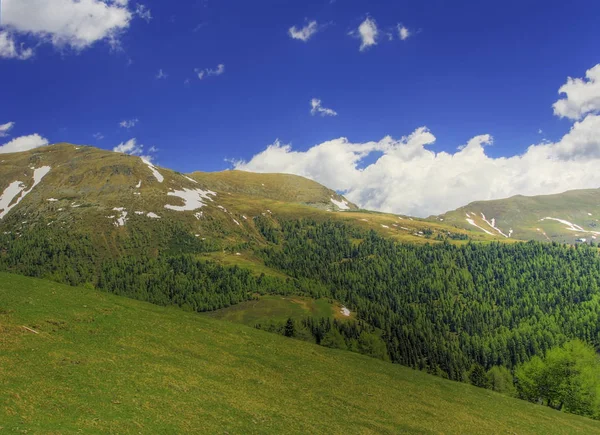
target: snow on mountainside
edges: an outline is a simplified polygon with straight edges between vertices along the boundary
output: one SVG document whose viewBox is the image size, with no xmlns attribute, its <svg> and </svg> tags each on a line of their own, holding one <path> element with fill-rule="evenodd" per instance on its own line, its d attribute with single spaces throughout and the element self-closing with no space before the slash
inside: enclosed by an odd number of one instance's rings
<svg viewBox="0 0 600 435">
<path fill-rule="evenodd" d="M 59 144 L 20 153 L 5 154 L 0 164 L 0 234 L 24 235 L 34 228 L 44 228 L 48 231 L 66 231 L 70 237 L 88 237 L 101 249 L 114 253 L 126 248 L 180 249 L 201 250 L 199 243 L 222 250 L 230 246 L 238 252 L 244 244 L 267 243 L 256 220 L 266 219 L 276 226 L 279 219 L 335 219 L 378 232 L 399 240 L 420 243 L 440 242 L 444 240 L 484 240 L 502 237 L 496 232 L 490 231 L 493 235 L 464 230 L 442 223 L 361 210 L 338 193 L 306 178 L 285 174 L 261 174 L 238 171 L 183 174 L 164 168 L 135 156 L 101 150 L 91 147 Z"/>
<path fill-rule="evenodd" d="M 50 166 L 44 166 L 36 169 L 33 168 L 33 182 L 31 186 L 28 190 L 25 190 L 26 185 L 20 181 L 13 181 L 4 191 L 0 199 L 0 220 L 6 215 L 26 197 L 41 181 L 49 172 L 51 168 Z"/>
<path fill-rule="evenodd" d="M 505 238 L 528 240 L 553 241 L 571 243 L 584 243 L 596 240 L 600 235 L 600 220 L 595 216 L 600 216 L 600 189 L 589 189 L 564 192 L 560 194 L 531 197 L 517 196 L 501 200 L 475 202 L 466 206 L 437 217 L 431 217 L 430 220 L 443 221 L 464 228 L 469 228 L 488 234 L 498 234 Z"/>
</svg>

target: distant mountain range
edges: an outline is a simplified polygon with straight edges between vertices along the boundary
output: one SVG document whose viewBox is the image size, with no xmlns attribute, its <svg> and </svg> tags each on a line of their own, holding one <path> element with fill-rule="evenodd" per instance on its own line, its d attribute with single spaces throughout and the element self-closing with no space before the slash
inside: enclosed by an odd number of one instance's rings
<svg viewBox="0 0 600 435">
<path fill-rule="evenodd" d="M 430 219 L 498 237 L 525 240 L 552 241 L 570 243 L 595 241 L 600 235 L 600 189 L 571 190 L 560 194 L 527 197 L 519 195 L 510 198 L 490 201 L 477 201 L 458 209 Z"/>
<path fill-rule="evenodd" d="M 572 243 L 593 241 L 600 236 L 600 189 L 570 191 L 561 194 L 530 197 L 521 196 L 491 201 L 478 201 L 439 216 L 422 219 L 365 211 L 334 191 L 318 183 L 302 177 L 286 174 L 263 174 L 237 171 L 181 173 L 153 165 L 139 157 L 63 143 L 27 152 L 2 155 L 0 162 L 0 227 L 4 232 L 21 230 L 37 223 L 94 234 L 103 250 L 116 248 L 108 235 L 130 227 L 146 227 L 161 220 L 180 227 L 195 238 L 216 240 L 225 246 L 261 239 L 252 222 L 254 216 L 277 214 L 281 218 L 307 217 L 323 219 L 341 219 L 362 227 L 367 227 L 404 241 L 440 240 L 452 233 L 454 240 L 469 238 L 475 240 L 534 240 Z"/>
</svg>

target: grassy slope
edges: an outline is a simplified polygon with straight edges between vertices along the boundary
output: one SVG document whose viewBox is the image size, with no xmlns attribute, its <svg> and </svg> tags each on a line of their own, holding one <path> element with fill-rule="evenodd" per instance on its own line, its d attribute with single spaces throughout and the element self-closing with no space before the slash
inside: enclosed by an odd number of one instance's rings
<svg viewBox="0 0 600 435">
<path fill-rule="evenodd" d="M 203 314 L 218 319 L 241 323 L 249 326 L 253 326 L 259 323 L 265 324 L 271 322 L 281 323 L 286 321 L 290 317 L 294 319 L 301 319 L 311 316 L 317 318 L 334 318 L 341 319 L 345 318 L 341 313 L 341 306 L 336 303 L 332 304 L 326 299 L 320 299 L 316 300 L 308 298 L 296 296 L 290 296 L 286 297 L 275 295 L 261 296 L 258 300 L 248 301 L 226 308 Z"/>
<path fill-rule="evenodd" d="M 371 228 L 402 241 L 421 242 L 428 240 L 416 233 L 429 227 L 436 233 L 458 232 L 474 235 L 475 240 L 490 240 L 488 236 L 456 229 L 439 222 L 433 223 L 390 215 L 355 211 L 349 212 L 329 212 L 323 208 L 332 206 L 331 197 L 337 194 L 321 185 L 301 177 L 278 174 L 255 174 L 238 171 L 192 174 L 199 182 L 190 181 L 185 175 L 158 166 L 158 170 L 164 177 L 164 182 L 160 183 L 140 158 L 84 146 L 60 144 L 20 153 L 4 154 L 0 165 L 0 196 L 9 184 L 17 180 L 29 187 L 33 181 L 31 168 L 47 165 L 52 168 L 43 180 L 0 223 L 0 232 L 18 233 L 39 228 L 61 228 L 77 235 L 89 235 L 99 251 L 108 255 L 123 255 L 123 240 L 129 240 L 135 234 L 144 233 L 144 248 L 154 252 L 165 245 L 176 226 L 192 237 L 205 238 L 207 243 L 238 252 L 240 243 L 255 246 L 265 243 L 251 220 L 255 216 L 268 215 L 270 209 L 276 219 L 308 218 L 322 220 L 339 219 L 364 228 Z M 174 190 L 199 188 L 215 190 L 218 194 L 202 208 L 202 218 L 196 219 L 195 211 L 175 211 L 166 209 L 164 205 L 181 206 L 185 203 L 181 198 L 168 195 Z M 121 214 L 113 209 L 125 207 L 128 214 L 126 226 L 115 226 L 116 218 Z M 135 212 L 155 213 L 163 219 L 153 219 Z"/>
<path fill-rule="evenodd" d="M 317 205 L 323 208 L 332 206 L 331 198 L 340 201 L 345 199 L 333 191 L 318 183 L 303 177 L 289 174 L 256 173 L 234 170 L 208 173 L 202 172 L 194 172 L 189 176 L 217 191 L 240 194 L 250 196 L 256 196 L 284 202 L 303 203 Z M 351 208 L 356 209 L 355 204 L 347 203 Z"/>
<path fill-rule="evenodd" d="M 600 231 L 600 189 L 587 189 L 570 191 L 559 194 L 528 197 L 520 195 L 505 199 L 489 201 L 477 201 L 441 216 L 446 224 L 454 224 L 466 228 L 474 228 L 466 222 L 466 213 L 476 213 L 472 217 L 477 224 L 493 232 L 481 217 L 480 212 L 484 214 L 489 221 L 495 217 L 498 227 L 506 233 L 512 228 L 514 232 L 513 237 L 523 240 L 533 239 L 543 241 L 553 241 L 573 243 L 577 238 L 586 238 L 590 240 L 592 234 L 584 232 L 566 230 L 566 225 L 551 220 L 539 221 L 546 217 L 551 217 L 565 220 L 578 225 L 588 231 Z"/>
<path fill-rule="evenodd" d="M 173 433 L 191 432 L 218 433 L 518 433 L 600 433 L 600 423 L 559 412 L 351 353 L 327 349 L 234 324 L 101 293 L 8 274 L 0 274 L 0 424 L 4 431 L 28 431 L 36 433 Z M 23 326 L 36 329 L 39 335 L 26 331 Z"/>
</svg>

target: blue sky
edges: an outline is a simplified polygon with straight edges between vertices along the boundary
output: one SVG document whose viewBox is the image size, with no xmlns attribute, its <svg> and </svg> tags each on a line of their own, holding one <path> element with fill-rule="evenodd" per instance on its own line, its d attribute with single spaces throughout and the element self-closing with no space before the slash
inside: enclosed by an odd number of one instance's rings
<svg viewBox="0 0 600 435">
<path fill-rule="evenodd" d="M 155 161 L 160 165 L 186 172 L 196 170 L 213 171 L 232 167 L 225 159 L 244 160 L 246 169 L 264 170 L 260 165 L 251 166 L 252 158 L 278 139 L 300 153 L 326 141 L 344 137 L 353 143 L 376 142 L 389 135 L 398 140 L 425 125 L 437 138 L 427 149 L 452 153 L 477 135 L 493 135 L 493 146 L 486 146 L 485 153 L 491 158 L 523 154 L 529 145 L 560 141 L 575 120 L 554 115 L 552 107 L 568 77 L 584 77 L 587 70 L 599 63 L 600 1 L 525 1 L 356 1 L 346 0 L 258 1 L 208 0 L 167 2 L 155 0 L 141 0 L 139 4 L 125 0 L 107 0 L 108 7 L 125 9 L 131 15 L 118 34 L 83 41 L 63 30 L 58 39 L 56 25 L 28 13 L 16 18 L 16 2 L 29 3 L 32 11 L 40 3 L 68 10 L 72 0 L 3 0 L 2 30 L 14 44 L 13 51 L 0 49 L 0 124 L 15 123 L 6 139 L 37 133 L 52 143 L 64 141 L 110 149 L 133 138 L 147 150 L 156 146 Z M 376 44 L 362 50 L 357 28 L 370 18 L 380 31 Z M 316 20 L 317 31 L 306 41 L 290 38 L 289 27 L 301 28 Z M 322 106 L 334 110 L 338 116 L 311 115 L 311 99 L 320 99 Z M 376 161 L 383 151 L 378 150 L 354 163 L 359 170 Z M 410 36 L 401 41 L 397 25 L 406 27 Z M 139 120 L 132 128 L 120 127 L 121 121 Z M 308 169 L 294 171 L 282 166 L 281 170 L 311 176 Z M 34 52 L 19 59 L 18 52 L 30 48 Z M 404 211 L 379 204 L 374 202 L 373 208 Z M 331 187 L 351 191 L 342 183 Z M 513 192 L 505 189 L 492 197 Z M 92 6 L 100 0 L 84 0 Z M 166 77 L 156 78 L 161 69 Z"/>
</svg>

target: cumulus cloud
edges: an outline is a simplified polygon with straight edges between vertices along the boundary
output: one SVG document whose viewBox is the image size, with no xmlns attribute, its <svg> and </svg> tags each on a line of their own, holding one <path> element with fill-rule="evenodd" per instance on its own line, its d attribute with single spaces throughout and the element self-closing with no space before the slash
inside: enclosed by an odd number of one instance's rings
<svg viewBox="0 0 600 435">
<path fill-rule="evenodd" d="M 146 154 L 144 151 L 144 145 L 138 143 L 136 139 L 134 138 L 122 143 L 113 148 L 114 153 L 115 152 L 138 156 L 150 162 L 152 162 L 154 158 L 151 154 L 156 152 L 158 150 L 154 147 L 150 148 Z"/>
<path fill-rule="evenodd" d="M 316 32 L 317 34 L 318 28 L 317 21 L 311 21 L 301 28 L 297 28 L 296 26 L 289 28 L 288 33 L 291 38 L 305 42 L 307 42 Z"/>
<path fill-rule="evenodd" d="M 126 120 L 121 121 L 119 124 L 120 127 L 128 129 L 133 128 L 139 121 L 139 119 L 135 118 L 134 119 Z"/>
<path fill-rule="evenodd" d="M 364 51 L 370 47 L 376 45 L 379 34 L 379 31 L 376 23 L 374 19 L 367 17 L 359 26 L 356 32 L 352 32 L 353 35 L 357 35 L 361 40 L 360 51 Z"/>
<path fill-rule="evenodd" d="M 18 152 L 27 151 L 36 148 L 49 145 L 49 143 L 47 139 L 43 137 L 38 134 L 31 134 L 33 135 L 22 136 L 14 139 L 7 143 L 0 145 L 0 154 Z"/>
<path fill-rule="evenodd" d="M 553 105 L 555 115 L 575 120 L 579 120 L 588 113 L 596 113 L 600 111 L 600 63 L 586 71 L 585 79 L 569 77 L 567 81 L 559 90 L 559 94 L 565 94 L 567 97 L 559 100 Z"/>
<path fill-rule="evenodd" d="M 569 132 L 556 142 L 544 142 L 529 146 L 524 153 L 510 157 L 493 158 L 487 155 L 485 147 L 493 143 L 491 135 L 481 135 L 472 138 L 453 153 L 435 152 L 427 148 L 437 140 L 425 126 L 398 140 L 388 136 L 378 141 L 354 144 L 344 137 L 313 146 L 305 151 L 294 151 L 291 146 L 276 142 L 246 162 L 234 163 L 236 169 L 260 172 L 282 172 L 305 176 L 343 193 L 352 201 L 365 208 L 389 212 L 423 216 L 442 213 L 473 201 L 503 198 L 518 194 L 533 195 L 556 193 L 571 189 L 600 187 L 600 117 L 593 114 L 574 124 Z M 380 154 L 376 161 L 365 165 L 367 157 Z"/>
<path fill-rule="evenodd" d="M 311 115 L 315 115 L 319 114 L 322 116 L 338 116 L 337 112 L 331 109 L 323 107 L 320 99 L 313 98 L 311 101 Z"/>
<path fill-rule="evenodd" d="M 412 34 L 409 29 L 404 26 L 400 24 L 397 25 L 398 34 L 399 38 L 403 41 L 408 39 Z"/>
<path fill-rule="evenodd" d="M 199 79 L 202 80 L 206 77 L 209 76 L 218 76 L 222 75 L 225 71 L 225 66 L 224 64 L 220 64 L 214 69 L 198 69 L 198 68 L 194 70 L 196 73 Z"/>
<path fill-rule="evenodd" d="M 15 123 L 13 122 L 8 122 L 8 123 L 0 125 L 0 137 L 4 137 L 8 135 L 10 133 L 8 133 L 13 127 Z"/>
<path fill-rule="evenodd" d="M 70 48 L 77 51 L 81 51 L 100 41 L 106 41 L 113 47 L 118 47 L 120 35 L 129 27 L 131 21 L 135 15 L 147 20 L 151 18 L 150 11 L 144 6 L 138 4 L 134 10 L 130 9 L 127 0 L 2 0 L 2 19 L 0 37 L 0 57 L 22 59 L 27 59 L 33 55 L 33 50 L 18 43 L 16 38 L 32 37 L 43 43 L 49 43 L 58 48 Z"/>
</svg>

